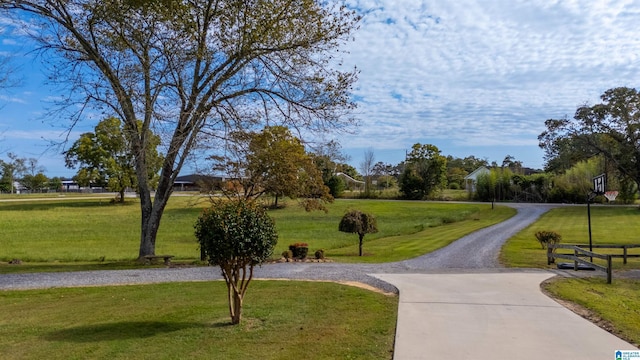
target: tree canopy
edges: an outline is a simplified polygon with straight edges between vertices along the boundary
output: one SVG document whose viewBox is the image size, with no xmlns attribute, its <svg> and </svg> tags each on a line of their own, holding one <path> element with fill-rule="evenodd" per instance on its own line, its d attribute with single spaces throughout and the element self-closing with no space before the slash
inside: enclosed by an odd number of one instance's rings
<svg viewBox="0 0 640 360">
<path fill-rule="evenodd" d="M 240 184 L 243 197 L 247 199 L 255 199 L 265 194 L 270 194 L 274 196 L 274 205 L 278 207 L 278 199 L 282 197 L 301 198 L 308 210 L 320 206 L 320 204 L 311 205 L 310 202 L 333 201 L 328 189 L 324 184 L 321 172 L 313 162 L 311 155 L 307 153 L 300 139 L 294 136 L 285 126 L 271 126 L 265 128 L 260 132 L 234 132 L 230 137 L 231 142 L 227 147 L 227 157 L 215 157 L 220 166 L 229 176 Z"/>
<path fill-rule="evenodd" d="M 405 163 L 405 168 L 400 178 L 400 190 L 404 196 L 409 199 L 422 199 L 434 191 L 445 186 L 446 182 L 447 168 L 447 158 L 441 155 L 440 150 L 434 145 L 417 143 L 412 146 L 412 150 L 407 156 Z"/>
<path fill-rule="evenodd" d="M 50 78 L 58 81 L 73 92 L 61 104 L 66 110 L 81 109 L 70 117 L 74 123 L 84 118 L 83 109 L 93 108 L 122 119 L 134 158 L 141 210 L 141 232 L 139 258 L 155 253 L 155 239 L 163 212 L 177 177 L 194 148 L 204 136 L 221 138 L 229 130 L 253 128 L 262 121 L 315 131 L 341 129 L 354 123 L 349 113 L 355 105 L 351 99 L 351 88 L 357 77 L 355 69 L 339 70 L 340 44 L 350 40 L 359 19 L 352 10 L 332 2 L 276 0 L 252 1 L 226 0 L 0 0 L 0 10 L 30 19 L 25 24 L 37 27 L 37 31 L 25 31 L 41 43 L 43 50 L 58 56 L 46 56 L 51 66 Z M 155 194 L 152 200 L 147 151 L 152 142 L 150 129 L 162 129 L 164 157 Z"/>
<path fill-rule="evenodd" d="M 544 149 L 546 154 L 547 165 L 563 169 L 571 168 L 571 162 L 584 160 L 600 154 L 623 176 L 633 180 L 636 184 L 640 185 L 640 93 L 635 89 L 622 87 L 606 90 L 601 97 L 602 102 L 591 106 L 580 106 L 572 119 L 549 119 L 545 123 L 547 129 L 539 135 L 540 147 Z"/>
<path fill-rule="evenodd" d="M 71 168 L 80 167 L 74 179 L 82 186 L 104 186 L 111 190 L 119 193 L 119 201 L 124 202 L 124 193 L 127 188 L 137 188 L 137 179 L 135 171 L 135 161 L 129 140 L 132 136 L 127 136 L 121 122 L 118 118 L 112 117 L 103 120 L 95 127 L 95 131 L 82 134 L 78 140 L 65 153 L 66 166 Z M 149 144 L 146 148 L 148 182 L 153 188 L 158 180 L 158 173 L 163 157 L 156 151 L 161 139 L 156 135 L 147 135 Z"/>
</svg>

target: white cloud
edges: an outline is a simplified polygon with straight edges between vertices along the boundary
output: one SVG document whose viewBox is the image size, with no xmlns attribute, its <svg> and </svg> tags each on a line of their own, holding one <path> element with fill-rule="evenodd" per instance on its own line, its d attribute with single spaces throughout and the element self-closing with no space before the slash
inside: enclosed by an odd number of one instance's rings
<svg viewBox="0 0 640 360">
<path fill-rule="evenodd" d="M 640 78 L 638 71 L 640 48 L 640 39 L 637 35 L 637 22 L 640 18 L 640 1 L 591 1 L 505 0 L 433 1 L 353 0 L 350 5 L 364 14 L 361 26 L 355 35 L 356 41 L 348 46 L 350 54 L 345 61 L 346 66 L 355 65 L 362 71 L 355 95 L 362 99 L 357 114 L 362 123 L 360 140 L 351 139 L 344 147 L 362 148 L 364 144 L 402 149 L 416 142 L 427 143 L 447 139 L 449 143 L 479 147 L 477 156 L 482 156 L 483 147 L 512 145 L 524 150 L 537 147 L 537 136 L 544 128 L 544 120 L 573 114 L 577 105 L 598 101 L 598 96 L 606 89 L 619 86 L 636 87 Z"/>
</svg>

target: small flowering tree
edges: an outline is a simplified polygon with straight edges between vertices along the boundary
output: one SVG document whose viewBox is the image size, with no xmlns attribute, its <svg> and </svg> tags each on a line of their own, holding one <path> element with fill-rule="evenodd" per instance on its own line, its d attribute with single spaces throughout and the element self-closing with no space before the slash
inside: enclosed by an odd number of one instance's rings
<svg viewBox="0 0 640 360">
<path fill-rule="evenodd" d="M 195 234 L 203 253 L 211 265 L 219 266 L 227 285 L 228 293 L 229 310 L 232 324 L 240 324 L 243 299 L 253 275 L 254 267 L 261 264 L 270 257 L 277 242 L 277 234 L 273 220 L 267 215 L 265 211 L 254 203 L 246 200 L 218 201 L 209 209 L 205 209 L 195 225 Z"/>
<path fill-rule="evenodd" d="M 339 224 L 339 231 L 349 233 L 357 233 L 359 236 L 359 256 L 363 256 L 363 239 L 366 233 L 378 233 L 377 222 L 374 216 L 370 214 L 364 213 L 358 210 L 351 210 L 344 215 Z"/>
</svg>

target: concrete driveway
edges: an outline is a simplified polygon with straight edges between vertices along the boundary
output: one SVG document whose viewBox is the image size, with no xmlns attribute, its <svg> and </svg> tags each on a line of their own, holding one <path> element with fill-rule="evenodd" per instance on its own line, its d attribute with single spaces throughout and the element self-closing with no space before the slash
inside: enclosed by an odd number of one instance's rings
<svg viewBox="0 0 640 360">
<path fill-rule="evenodd" d="M 521 360 L 564 359 L 598 360 L 615 359 L 615 350 L 636 350 L 634 346 L 614 336 L 565 308 L 540 292 L 540 283 L 556 274 L 550 272 L 532 270 L 523 272 L 484 272 L 457 274 L 373 274 L 378 278 L 394 285 L 400 290 L 400 300 L 394 358 L 400 360 L 429 359 L 460 359 L 489 360 L 516 359 Z"/>
</svg>

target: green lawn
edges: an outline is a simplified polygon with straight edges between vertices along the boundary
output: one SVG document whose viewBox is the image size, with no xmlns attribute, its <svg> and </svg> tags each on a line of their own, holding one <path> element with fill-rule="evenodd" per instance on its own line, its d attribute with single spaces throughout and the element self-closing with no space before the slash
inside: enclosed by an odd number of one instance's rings
<svg viewBox="0 0 640 360">
<path fill-rule="evenodd" d="M 546 213 L 536 222 L 520 232 L 506 242 L 502 249 L 501 258 L 502 263 L 509 267 L 547 268 L 546 250 L 542 249 L 534 234 L 538 231 L 544 230 L 555 231 L 563 237 L 561 243 L 570 244 L 589 244 L 587 211 L 586 206 L 570 206 L 553 209 Z M 593 244 L 640 244 L 640 210 L 636 207 L 596 206 L 591 206 L 592 239 Z M 640 267 L 640 258 L 629 259 L 627 268 Z M 625 268 L 622 264 L 622 259 L 613 259 L 614 269 L 621 270 Z M 640 254 L 640 248 L 629 251 L 634 254 Z M 598 252 L 607 252 L 599 249 L 594 249 Z M 614 253 L 622 254 L 620 249 Z"/>
<path fill-rule="evenodd" d="M 463 204 L 370 200 L 339 200 L 329 206 L 329 212 L 306 212 L 291 200 L 285 209 L 270 211 L 279 232 L 279 241 L 273 256 L 279 256 L 293 242 L 308 242 L 311 255 L 318 249 L 324 249 L 327 256 L 337 261 L 352 262 L 357 261 L 380 262 L 406 259 L 432 251 L 470 232 L 503 220 L 513 215 L 515 211 L 509 208 L 498 208 L 492 211 L 489 204 Z M 102 267 L 113 268 L 132 266 L 130 262 L 137 256 L 139 243 L 139 204 L 134 199 L 123 205 L 113 205 L 106 199 L 84 199 L 80 200 L 55 200 L 24 202 L 0 202 L 0 262 L 0 272 L 19 271 L 19 267 L 5 265 L 14 258 L 30 264 L 32 271 L 49 270 L 57 266 L 66 269 L 62 264 L 75 264 L 77 268 L 90 269 Z M 193 262 L 199 259 L 199 250 L 193 234 L 193 225 L 203 208 L 208 206 L 208 202 L 194 197 L 173 197 L 167 206 L 158 234 L 156 252 L 176 255 L 175 261 Z M 357 235 L 341 233 L 337 229 L 340 218 L 351 207 L 376 215 L 380 233 L 366 235 L 364 249 L 367 256 L 361 258 L 357 257 Z"/>
<path fill-rule="evenodd" d="M 168 283 L 151 285 L 77 288 L 0 292 L 0 306 L 4 315 L 0 319 L 0 357 L 7 359 L 301 359 L 392 359 L 398 298 L 344 285 L 317 282 L 253 281 L 245 299 L 243 322 L 237 326 L 229 325 L 225 282 Z"/>
</svg>

